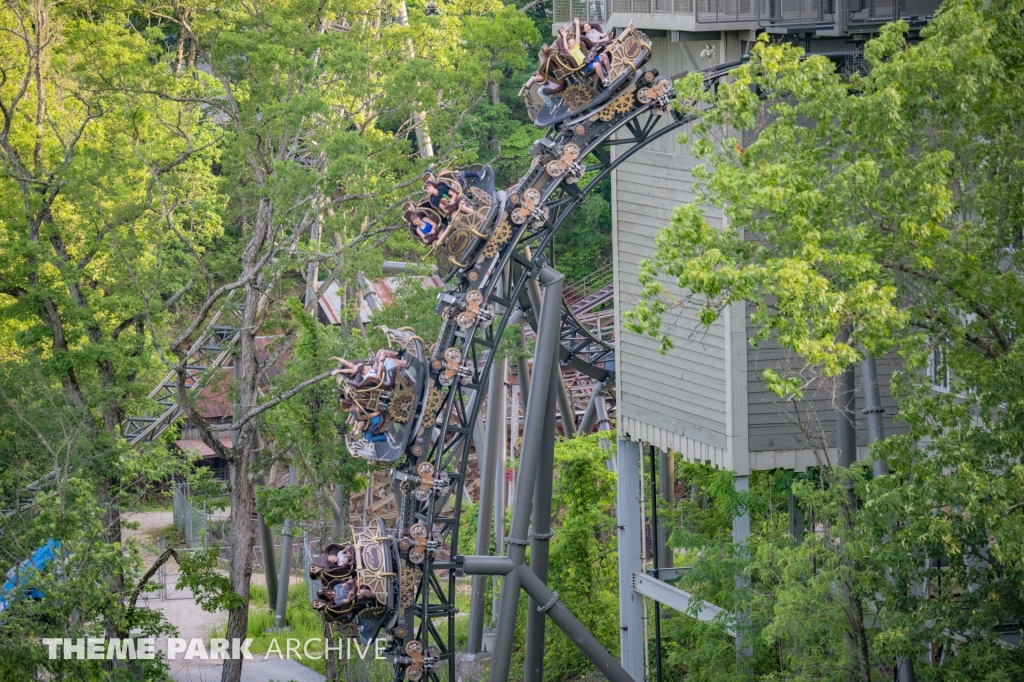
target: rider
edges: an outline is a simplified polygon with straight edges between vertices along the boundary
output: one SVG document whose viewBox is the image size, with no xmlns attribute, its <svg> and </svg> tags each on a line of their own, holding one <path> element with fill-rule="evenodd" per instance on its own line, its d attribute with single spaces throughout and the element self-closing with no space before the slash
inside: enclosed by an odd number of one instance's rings
<svg viewBox="0 0 1024 682">
<path fill-rule="evenodd" d="M 586 62 L 586 58 L 580 46 L 580 26 L 578 17 L 572 21 L 573 35 L 570 36 L 565 26 L 560 27 L 558 31 L 559 37 L 555 42 L 555 46 L 561 56 L 571 61 L 575 68 L 579 68 L 584 66 Z"/>
<path fill-rule="evenodd" d="M 583 70 L 584 74 L 596 73 L 603 86 L 609 86 L 609 81 L 607 75 L 610 70 L 610 61 L 603 49 L 613 41 L 613 37 L 601 31 L 600 25 L 587 22 L 582 25 L 581 43 L 588 49 L 587 63 Z"/>
</svg>

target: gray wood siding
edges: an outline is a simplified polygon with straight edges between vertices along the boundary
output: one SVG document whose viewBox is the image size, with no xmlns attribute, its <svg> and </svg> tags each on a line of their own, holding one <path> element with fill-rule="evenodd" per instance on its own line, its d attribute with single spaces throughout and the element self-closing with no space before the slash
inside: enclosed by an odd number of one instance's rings
<svg viewBox="0 0 1024 682">
<path fill-rule="evenodd" d="M 660 354 L 657 340 L 624 331 L 619 323 L 617 368 L 618 412 L 624 424 L 649 425 L 658 433 L 675 434 L 724 450 L 726 443 L 724 328 L 720 321 L 707 330 L 695 318 L 696 305 L 685 305 L 666 313 L 664 328 L 674 341 L 675 348 L 665 355 Z M 634 308 L 640 299 L 641 288 L 638 281 L 640 263 L 654 255 L 655 237 L 668 223 L 674 208 L 695 199 L 691 173 L 696 162 L 676 140 L 678 135 L 670 133 L 636 154 L 615 171 L 613 206 L 617 313 Z M 676 294 L 682 295 L 669 278 L 662 279 Z M 708 216 L 713 225 L 719 221 L 718 213 Z M 699 449 L 693 449 L 693 458 L 704 457 Z M 715 464 L 724 464 L 716 449 Z M 682 56 L 679 45 L 671 45 Z"/>
<path fill-rule="evenodd" d="M 758 348 L 747 347 L 748 364 L 747 387 L 749 428 L 748 433 L 748 447 L 751 452 L 800 450 L 820 446 L 823 439 L 827 447 L 835 448 L 835 407 L 832 382 L 815 382 L 797 405 L 784 402 L 766 388 L 763 378 L 763 370 L 784 368 L 799 369 L 802 365 L 801 361 L 779 347 L 775 342 L 762 342 Z M 876 360 L 882 405 L 885 409 L 884 424 L 886 436 L 906 432 L 906 427 L 896 423 L 897 405 L 889 390 L 892 374 L 900 368 L 899 358 L 887 357 Z M 867 446 L 868 438 L 866 417 L 862 412 L 864 405 L 863 384 L 859 364 L 856 369 L 856 413 L 858 430 L 857 446 Z M 752 337 L 755 330 L 748 324 L 748 338 Z M 865 449 L 860 455 L 867 455 Z"/>
</svg>

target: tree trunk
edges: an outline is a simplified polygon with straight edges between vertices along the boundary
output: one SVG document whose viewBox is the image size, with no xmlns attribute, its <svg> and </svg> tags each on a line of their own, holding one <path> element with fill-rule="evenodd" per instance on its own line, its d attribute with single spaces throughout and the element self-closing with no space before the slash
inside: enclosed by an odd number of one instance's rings
<svg viewBox="0 0 1024 682">
<path fill-rule="evenodd" d="M 252 571 L 251 554 L 253 539 L 251 520 L 254 510 L 254 490 L 250 475 L 249 456 L 240 454 L 230 464 L 231 507 L 230 552 L 230 578 L 232 591 L 241 598 L 241 604 L 229 610 L 226 637 L 229 641 L 236 638 L 243 641 L 247 635 L 248 618 L 250 595 L 250 580 Z M 224 661 L 222 673 L 222 682 L 240 682 L 243 660 L 229 660 Z"/>
<path fill-rule="evenodd" d="M 250 421 L 238 429 L 230 469 L 231 501 L 230 562 L 230 579 L 233 592 L 241 598 L 240 604 L 229 610 L 226 638 L 245 639 L 247 631 L 252 567 L 251 556 L 253 537 L 251 522 L 254 512 L 254 484 L 250 471 L 250 450 L 256 427 L 255 421 Z M 259 270 L 260 258 L 272 227 L 273 209 L 269 198 L 262 198 L 260 202 L 252 236 L 242 256 L 242 274 L 247 280 L 239 334 L 238 371 L 240 424 L 257 405 L 258 385 L 256 346 L 259 305 L 261 297 Z M 241 682 L 242 660 L 226 660 L 222 672 L 222 682 Z M 287 591 L 287 584 L 278 587 Z"/>
</svg>

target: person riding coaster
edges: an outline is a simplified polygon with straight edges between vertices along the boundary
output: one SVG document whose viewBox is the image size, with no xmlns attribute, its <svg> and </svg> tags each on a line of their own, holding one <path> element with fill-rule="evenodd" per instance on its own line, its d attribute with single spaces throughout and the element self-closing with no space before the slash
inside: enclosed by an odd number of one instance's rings
<svg viewBox="0 0 1024 682">
<path fill-rule="evenodd" d="M 520 90 L 527 106 L 528 114 L 538 127 L 547 127 L 558 124 L 569 118 L 576 120 L 588 116 L 628 91 L 636 77 L 639 67 L 649 59 L 651 52 L 650 40 L 631 25 L 613 35 L 604 33 L 598 24 L 587 22 L 582 23 L 576 18 L 558 29 L 558 37 L 552 44 L 541 49 L 539 56 L 539 68 Z"/>
<path fill-rule="evenodd" d="M 401 350 L 382 349 L 369 358 L 358 362 L 351 362 L 342 358 L 334 358 L 340 365 L 333 373 L 337 376 L 339 402 L 342 408 L 349 413 L 348 422 L 353 428 L 346 436 L 346 443 L 353 455 L 375 462 L 392 463 L 404 455 L 406 448 L 416 436 L 422 404 L 426 396 L 428 374 L 422 340 L 409 329 L 392 330 L 381 326 L 390 341 L 401 345 Z"/>
<path fill-rule="evenodd" d="M 322 584 L 311 601 L 313 608 L 329 622 L 342 624 L 342 636 L 359 637 L 365 645 L 375 638 L 383 625 L 394 620 L 399 604 L 399 579 L 401 558 L 397 541 L 386 529 L 383 519 L 378 518 L 356 534 L 352 544 L 329 544 L 322 555 L 313 558 L 309 570 L 311 577 Z M 341 574 L 340 567 L 344 562 L 347 573 Z"/>
<path fill-rule="evenodd" d="M 493 170 L 484 166 L 473 166 L 465 169 L 430 171 L 424 173 L 424 197 L 416 202 L 407 202 L 404 207 L 404 217 L 413 238 L 437 253 L 441 270 L 446 271 L 453 265 L 463 270 L 471 268 L 481 254 L 482 247 L 491 238 L 501 212 L 501 196 L 496 196 Z M 498 241 L 503 243 L 508 237 L 502 232 Z"/>
</svg>

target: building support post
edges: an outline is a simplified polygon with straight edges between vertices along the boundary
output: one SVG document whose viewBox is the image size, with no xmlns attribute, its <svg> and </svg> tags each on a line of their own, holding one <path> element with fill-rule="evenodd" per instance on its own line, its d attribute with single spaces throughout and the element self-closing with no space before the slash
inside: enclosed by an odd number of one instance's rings
<svg viewBox="0 0 1024 682">
<path fill-rule="evenodd" d="M 674 486 L 675 482 L 674 471 L 674 457 L 665 450 L 658 450 L 658 465 L 659 481 L 658 490 L 661 498 L 666 502 L 670 511 L 674 505 Z M 658 542 L 658 555 L 661 568 L 672 568 L 674 565 L 673 552 L 668 546 L 668 539 L 669 535 L 667 527 L 659 524 L 657 536 Z"/>
<path fill-rule="evenodd" d="M 836 438 L 838 455 L 837 460 L 838 467 L 849 468 L 856 463 L 856 428 L 855 406 L 856 402 L 855 387 L 855 371 L 852 364 L 840 375 L 838 389 L 836 419 Z"/>
<path fill-rule="evenodd" d="M 491 522 L 495 496 L 494 474 L 503 435 L 505 365 L 505 361 L 494 361 L 491 366 L 488 387 L 487 419 L 485 441 L 478 444 L 477 451 L 480 484 L 475 555 L 482 556 L 490 554 Z M 481 652 L 485 612 L 487 576 L 473 576 L 469 620 L 467 653 L 474 654 Z"/>
<path fill-rule="evenodd" d="M 656 449 L 653 445 L 648 445 L 651 476 L 651 496 L 652 550 L 653 567 L 655 577 L 658 577 L 660 568 L 659 553 L 662 537 L 662 529 L 659 523 L 658 510 L 658 473 Z M 655 677 L 655 682 L 662 682 L 662 657 L 660 619 L 660 602 L 654 600 Z"/>
<path fill-rule="evenodd" d="M 865 406 L 863 410 L 868 426 L 868 437 L 869 445 L 885 439 L 883 416 L 885 410 L 881 404 L 876 362 L 873 357 L 867 355 L 861 364 Z M 886 461 L 880 458 L 873 461 L 873 473 L 876 477 L 888 474 L 888 467 Z"/>
<path fill-rule="evenodd" d="M 555 433 L 556 420 L 555 411 L 556 401 L 554 393 L 549 390 L 538 473 L 535 483 L 532 522 L 532 528 L 530 532 L 530 569 L 546 586 L 548 577 L 549 561 L 549 547 L 552 505 Z M 531 598 L 528 603 L 524 671 L 524 682 L 542 682 L 543 677 L 545 638 L 545 614 L 538 608 L 544 605 Z M 555 382 L 560 373 L 556 362 L 551 381 Z"/>
<path fill-rule="evenodd" d="M 558 351 L 561 321 L 561 303 L 564 277 L 552 268 L 544 267 L 538 276 L 546 288 L 546 294 L 536 316 L 538 324 L 535 362 L 525 420 L 524 436 L 507 550 L 507 555 L 516 567 L 524 563 L 536 480 L 540 463 L 548 394 L 551 388 L 551 380 L 558 365 Z M 509 674 L 522 574 L 530 570 L 526 569 L 508 574 L 503 581 L 499 612 L 496 619 L 495 645 L 490 670 L 490 682 L 507 682 Z"/>
<path fill-rule="evenodd" d="M 619 437 L 616 458 L 616 469 L 618 474 L 616 510 L 618 531 L 618 559 L 620 615 L 620 645 L 622 666 L 633 680 L 640 682 L 644 679 L 644 650 L 645 646 L 643 625 L 644 609 L 643 597 L 633 590 L 632 577 L 634 573 L 642 573 L 642 516 L 639 473 L 640 455 L 638 443 Z"/>
<path fill-rule="evenodd" d="M 749 636 L 749 613 L 743 612 L 736 614 L 736 655 L 738 660 L 747 659 L 753 657 L 753 648 Z M 748 542 L 750 534 L 750 521 L 749 510 L 733 518 L 733 544 L 740 545 Z M 749 475 L 734 476 L 734 489 L 740 493 L 749 493 Z M 736 587 L 744 591 L 748 586 L 748 580 L 742 576 L 736 576 Z"/>
<path fill-rule="evenodd" d="M 867 421 L 869 446 L 885 439 L 883 415 L 885 411 L 881 404 L 876 362 L 874 357 L 866 356 L 861 365 L 865 407 L 863 411 Z M 915 682 L 915 676 L 913 660 L 909 658 L 899 658 L 897 662 L 897 682 Z M 873 475 L 877 477 L 887 475 L 889 471 L 887 463 L 884 459 L 876 458 L 873 463 Z"/>
<path fill-rule="evenodd" d="M 257 512 L 257 522 L 260 528 L 265 580 L 268 594 L 268 607 L 272 604 L 276 604 L 277 596 L 277 583 L 275 567 L 273 538 L 271 530 L 265 521 L 263 514 Z M 261 447 L 261 441 L 258 430 L 256 431 L 251 442 L 249 455 L 251 462 L 255 462 L 256 454 Z M 241 379 L 240 370 L 241 364 L 239 354 L 234 354 L 232 361 L 232 372 L 236 385 Z M 232 404 L 233 419 L 237 424 L 242 407 L 237 403 Z M 232 447 L 234 446 L 238 435 L 238 430 L 231 430 Z M 267 485 L 266 475 L 263 475 L 263 484 Z"/>
</svg>

